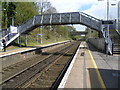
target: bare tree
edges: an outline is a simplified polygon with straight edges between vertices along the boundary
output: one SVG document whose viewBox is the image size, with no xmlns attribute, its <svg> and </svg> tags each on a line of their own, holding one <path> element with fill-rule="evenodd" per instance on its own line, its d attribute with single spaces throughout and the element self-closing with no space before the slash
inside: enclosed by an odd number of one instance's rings
<svg viewBox="0 0 120 90">
<path fill-rule="evenodd" d="M 37 4 L 39 8 L 39 13 L 41 14 L 45 13 L 43 14 L 48 13 L 56 13 L 57 12 L 56 8 L 54 8 L 48 0 L 42 0 L 39 2 L 37 2 Z"/>
</svg>

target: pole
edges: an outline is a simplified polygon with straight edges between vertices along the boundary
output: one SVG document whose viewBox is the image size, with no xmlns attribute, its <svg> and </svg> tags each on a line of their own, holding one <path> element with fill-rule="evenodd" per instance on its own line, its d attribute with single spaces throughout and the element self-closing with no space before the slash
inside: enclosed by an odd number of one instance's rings
<svg viewBox="0 0 120 90">
<path fill-rule="evenodd" d="M 40 35 L 41 40 L 40 40 L 42 45 L 43 41 L 42 43 L 42 25 L 41 27 L 41 31 L 40 29 L 41 37 Z"/>
<path fill-rule="evenodd" d="M 12 26 L 14 26 L 14 15 L 12 18 Z"/>
<path fill-rule="evenodd" d="M 118 31 L 120 34 L 120 27 L 119 29 L 120 25 L 120 20 L 119 22 L 120 18 L 120 8 L 119 10 L 120 6 L 120 0 L 118 3 Z"/>
<path fill-rule="evenodd" d="M 21 36 L 19 36 L 19 41 L 20 39 L 19 44 L 21 48 Z"/>
<path fill-rule="evenodd" d="M 109 23 L 107 26 L 107 49 L 106 56 L 108 56 L 109 43 L 109 39 L 108 41 L 109 35 Z M 107 0 L 107 20 L 109 20 L 109 0 Z"/>
<path fill-rule="evenodd" d="M 109 20 L 109 0 L 107 0 L 107 20 Z"/>
<path fill-rule="evenodd" d="M 20 36 L 18 36 L 18 44 L 20 44 Z"/>
<path fill-rule="evenodd" d="M 25 43 L 26 47 L 28 43 L 27 42 L 27 33 L 25 36 L 26 40 Z"/>
</svg>

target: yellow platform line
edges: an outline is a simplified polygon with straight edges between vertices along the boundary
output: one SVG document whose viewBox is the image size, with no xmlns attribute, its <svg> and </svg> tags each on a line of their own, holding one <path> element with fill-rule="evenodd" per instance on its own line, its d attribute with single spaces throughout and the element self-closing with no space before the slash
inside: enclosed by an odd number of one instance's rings
<svg viewBox="0 0 120 90">
<path fill-rule="evenodd" d="M 99 71 L 96 63 L 92 55 L 90 50 L 88 50 L 93 63 L 95 68 L 97 69 L 95 69 L 99 80 L 102 87 L 103 88 L 107 89 L 106 88 L 106 87 L 103 81 Z"/>
</svg>

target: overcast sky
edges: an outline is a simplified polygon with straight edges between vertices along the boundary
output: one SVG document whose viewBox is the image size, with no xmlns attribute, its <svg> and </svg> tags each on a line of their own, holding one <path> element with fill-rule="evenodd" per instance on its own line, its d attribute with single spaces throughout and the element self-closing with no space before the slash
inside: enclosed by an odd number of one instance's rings
<svg viewBox="0 0 120 90">
<path fill-rule="evenodd" d="M 99 0 L 101 1 L 97 0 L 47 0 L 51 2 L 53 6 L 57 9 L 59 13 L 66 12 L 84 12 L 97 18 L 102 19 L 106 19 L 106 14 L 107 8 L 106 10 L 107 6 L 107 0 Z M 109 15 L 109 19 L 113 19 L 117 18 L 117 5 L 113 6 L 110 5 L 113 4 L 117 4 L 119 0 L 109 0 L 110 4 L 109 9 L 110 7 Z M 76 29 L 80 31 L 85 29 L 84 28 L 84 27 L 80 25 L 75 25 Z"/>
</svg>

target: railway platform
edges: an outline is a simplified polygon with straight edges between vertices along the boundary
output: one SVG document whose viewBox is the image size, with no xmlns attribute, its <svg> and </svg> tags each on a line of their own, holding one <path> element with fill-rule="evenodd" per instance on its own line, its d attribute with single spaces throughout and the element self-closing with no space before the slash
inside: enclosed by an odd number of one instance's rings
<svg viewBox="0 0 120 90">
<path fill-rule="evenodd" d="M 58 44 L 60 44 L 65 43 L 70 41 L 68 40 L 64 41 L 59 42 L 50 44 L 40 45 L 33 47 L 22 47 L 15 49 L 7 50 L 6 52 L 0 51 L 0 57 L 8 56 L 14 54 L 21 53 L 27 51 L 34 50 L 38 48 L 44 48 L 52 46 Z"/>
<path fill-rule="evenodd" d="M 118 80 L 120 77 L 120 67 L 119 69 L 118 65 L 120 61 L 119 59 L 120 57 L 119 55 L 113 56 L 107 56 L 103 53 L 100 52 L 96 49 L 90 44 L 88 44 L 85 42 L 81 42 L 81 43 L 78 50 L 77 50 L 76 54 L 73 59 L 71 63 L 62 80 L 58 88 L 58 89 L 65 88 L 97 88 L 118 88 L 119 86 Z"/>
</svg>

